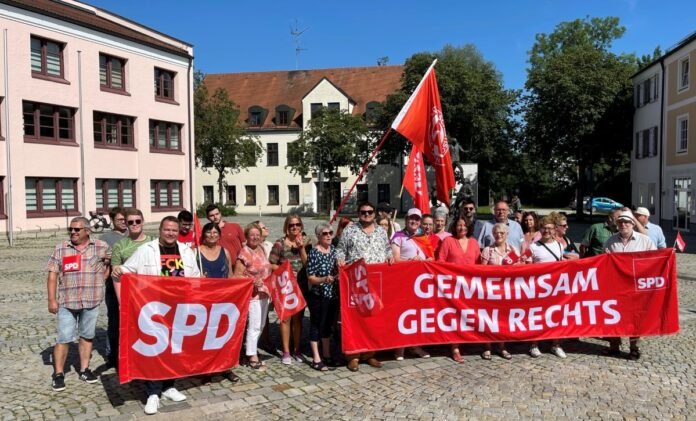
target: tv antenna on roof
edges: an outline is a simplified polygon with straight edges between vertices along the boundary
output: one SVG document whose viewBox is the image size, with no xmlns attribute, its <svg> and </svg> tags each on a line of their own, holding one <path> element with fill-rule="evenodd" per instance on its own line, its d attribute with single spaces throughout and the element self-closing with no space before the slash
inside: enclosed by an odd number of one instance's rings
<svg viewBox="0 0 696 421">
<path fill-rule="evenodd" d="M 303 29 L 299 29 L 297 19 L 295 19 L 295 24 L 293 28 L 291 25 L 290 32 L 291 36 L 293 37 L 293 41 L 295 46 L 296 66 L 296 70 L 300 69 L 299 68 L 299 56 L 301 51 L 306 51 L 307 49 L 301 47 L 301 43 L 300 36 L 309 29 L 308 27 Z"/>
</svg>

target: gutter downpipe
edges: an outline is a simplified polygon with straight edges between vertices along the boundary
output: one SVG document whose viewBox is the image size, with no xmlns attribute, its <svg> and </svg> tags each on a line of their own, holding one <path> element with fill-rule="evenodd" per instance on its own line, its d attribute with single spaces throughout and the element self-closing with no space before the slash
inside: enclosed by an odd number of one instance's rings
<svg viewBox="0 0 696 421">
<path fill-rule="evenodd" d="M 663 211 L 663 205 L 665 201 L 663 198 L 663 180 L 664 176 L 663 151 L 664 115 L 665 99 L 665 79 L 664 56 L 660 58 L 661 73 L 661 89 L 660 120 L 661 127 L 660 128 L 659 157 L 659 166 L 658 189 L 660 200 L 660 204 L 658 214 L 658 218 L 657 225 L 661 226 Z M 664 197 L 666 198 L 666 191 Z"/>
<path fill-rule="evenodd" d="M 88 215 L 86 206 L 85 179 L 85 162 L 84 139 L 84 119 L 85 115 L 83 105 L 82 79 L 81 66 L 81 50 L 77 50 L 78 58 L 78 85 L 79 99 L 80 121 L 80 166 L 81 188 L 81 202 L 82 216 L 85 217 Z"/>
<path fill-rule="evenodd" d="M 14 247 L 13 222 L 12 191 L 11 150 L 10 112 L 9 89 L 9 84 L 8 45 L 7 37 L 8 35 L 8 30 L 4 28 L 3 41 L 4 76 L 5 110 L 5 117 L 4 115 L 6 136 L 5 140 L 6 152 L 7 184 L 8 187 L 6 204 L 7 214 L 7 230 L 9 243 L 10 247 Z"/>
<path fill-rule="evenodd" d="M 190 207 L 191 213 L 195 214 L 196 210 L 194 206 L 193 168 L 195 160 L 193 154 L 194 149 L 193 146 L 194 138 L 193 140 L 192 121 L 191 117 L 192 111 L 191 99 L 192 83 L 192 63 L 193 57 L 189 56 L 189 67 L 187 75 L 187 92 L 188 122 L 188 138 L 189 142 L 188 146 L 189 160 L 188 164 L 189 174 L 189 189 Z"/>
</svg>

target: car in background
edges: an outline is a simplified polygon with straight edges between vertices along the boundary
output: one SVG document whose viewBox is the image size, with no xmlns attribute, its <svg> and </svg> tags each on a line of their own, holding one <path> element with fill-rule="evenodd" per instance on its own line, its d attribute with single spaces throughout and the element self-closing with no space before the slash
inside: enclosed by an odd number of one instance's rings
<svg viewBox="0 0 696 421">
<path fill-rule="evenodd" d="M 623 207 L 623 204 L 606 197 L 595 197 L 590 200 L 584 205 L 585 209 L 593 213 L 598 212 L 605 212 L 607 213 L 614 209 Z"/>
</svg>

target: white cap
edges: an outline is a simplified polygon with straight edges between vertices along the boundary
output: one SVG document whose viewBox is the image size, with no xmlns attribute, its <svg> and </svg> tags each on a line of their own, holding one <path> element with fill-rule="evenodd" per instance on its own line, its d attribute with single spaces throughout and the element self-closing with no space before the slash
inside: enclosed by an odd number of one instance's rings
<svg viewBox="0 0 696 421">
<path fill-rule="evenodd" d="M 422 218 L 422 213 L 420 209 L 416 208 L 410 208 L 407 213 L 407 217 L 409 217 L 413 215 L 417 215 L 418 217 Z"/>
<path fill-rule="evenodd" d="M 650 212 L 647 208 L 643 207 L 638 207 L 634 212 L 634 214 L 639 215 L 650 217 Z"/>
<path fill-rule="evenodd" d="M 636 222 L 632 212 L 630 211 L 622 211 L 619 216 L 618 215 L 617 221 L 622 219 L 630 221 L 633 225 L 636 225 Z"/>
</svg>

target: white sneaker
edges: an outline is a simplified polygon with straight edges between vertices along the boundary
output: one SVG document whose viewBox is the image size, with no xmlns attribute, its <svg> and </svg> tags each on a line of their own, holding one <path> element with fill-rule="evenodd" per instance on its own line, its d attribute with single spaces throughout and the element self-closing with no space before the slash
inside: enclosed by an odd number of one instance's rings
<svg viewBox="0 0 696 421">
<path fill-rule="evenodd" d="M 144 408 L 144 410 L 145 414 L 149 415 L 153 415 L 157 413 L 160 406 L 160 401 L 159 397 L 155 394 L 153 394 L 148 397 L 147 402 Z"/>
<path fill-rule="evenodd" d="M 163 392 L 162 391 L 162 396 L 165 398 L 175 402 L 179 402 L 184 401 L 187 399 L 185 395 L 177 390 L 176 388 L 172 387 Z"/>
<path fill-rule="evenodd" d="M 404 359 L 404 348 L 400 348 L 395 350 L 395 357 L 396 361 L 403 361 Z"/>
<path fill-rule="evenodd" d="M 532 358 L 537 358 L 541 356 L 541 353 L 538 347 L 536 346 L 534 346 L 530 348 L 529 353 Z"/>
<path fill-rule="evenodd" d="M 567 357 L 566 354 L 563 349 L 559 346 L 554 346 L 551 348 L 551 352 L 556 356 L 562 359 L 564 359 Z"/>
</svg>

